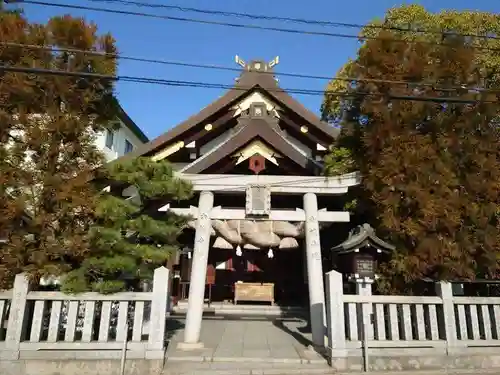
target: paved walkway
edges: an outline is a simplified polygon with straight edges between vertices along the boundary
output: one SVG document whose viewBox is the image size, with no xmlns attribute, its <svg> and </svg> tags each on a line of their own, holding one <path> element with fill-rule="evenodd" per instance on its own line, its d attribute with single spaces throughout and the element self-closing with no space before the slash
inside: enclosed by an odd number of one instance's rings
<svg viewBox="0 0 500 375">
<path fill-rule="evenodd" d="M 204 349 L 185 351 L 177 349 L 177 344 L 183 340 L 183 334 L 184 320 L 179 318 L 170 318 L 169 323 L 170 341 L 167 351 L 167 361 L 182 362 L 237 362 L 305 364 L 311 364 L 326 365 L 326 360 L 314 352 L 307 348 L 311 341 L 311 335 L 304 320 L 279 318 L 274 319 L 250 317 L 238 319 L 234 317 L 214 317 L 210 319 L 204 319 L 202 325 L 201 340 L 204 344 Z"/>
</svg>

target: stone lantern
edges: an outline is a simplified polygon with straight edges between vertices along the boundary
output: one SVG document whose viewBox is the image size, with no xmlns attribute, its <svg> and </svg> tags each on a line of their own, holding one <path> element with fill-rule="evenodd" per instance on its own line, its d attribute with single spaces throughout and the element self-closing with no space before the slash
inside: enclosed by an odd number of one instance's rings
<svg viewBox="0 0 500 375">
<path fill-rule="evenodd" d="M 390 254 L 395 248 L 394 246 L 377 237 L 373 228 L 368 224 L 364 224 L 356 227 L 350 232 L 348 237 L 345 241 L 331 249 L 342 267 L 341 271 L 347 275 L 349 281 L 356 283 L 357 288 L 369 286 L 371 295 L 371 285 L 377 277 L 375 272 L 377 261 L 381 259 L 384 255 Z"/>
</svg>

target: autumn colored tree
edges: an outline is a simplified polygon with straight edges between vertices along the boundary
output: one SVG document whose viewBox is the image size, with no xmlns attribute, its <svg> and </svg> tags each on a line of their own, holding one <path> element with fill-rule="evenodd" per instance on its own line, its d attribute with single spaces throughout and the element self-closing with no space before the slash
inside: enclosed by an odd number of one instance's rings
<svg viewBox="0 0 500 375">
<path fill-rule="evenodd" d="M 390 10 L 384 21 L 376 23 L 387 29 L 366 28 L 363 33 L 378 37 L 366 41 L 355 60 L 349 62 L 338 75 L 354 78 L 349 82 L 331 84 L 331 89 L 348 91 L 354 95 L 349 98 L 331 95 L 326 91 L 323 112 L 325 118 L 341 122 L 342 134 L 335 148 L 337 155 L 348 157 L 361 173 L 363 180 L 357 206 L 380 232 L 398 248 L 389 263 L 381 265 L 381 272 L 385 276 L 380 286 L 385 290 L 400 291 L 411 289 L 412 282 L 427 276 L 434 279 L 498 278 L 500 267 L 500 142 L 499 118 L 500 106 L 500 60 L 490 49 L 500 47 L 499 40 L 469 36 L 472 32 L 490 36 L 500 33 L 499 16 L 470 12 L 444 12 L 433 16 L 417 5 Z M 341 165 L 346 162 L 333 157 L 330 161 Z M 402 27 L 413 31 L 401 32 Z"/>
<path fill-rule="evenodd" d="M 151 279 L 155 268 L 165 264 L 169 257 L 179 251 L 177 239 L 188 219 L 169 212 L 158 212 L 159 205 L 174 200 L 190 199 L 192 192 L 190 184 L 174 176 L 174 172 L 170 164 L 165 161 L 154 162 L 147 158 L 138 158 L 110 164 L 105 170 L 106 178 L 120 187 L 102 193 L 98 200 L 95 222 L 89 232 L 91 245 L 91 249 L 86 255 L 85 259 L 62 279 L 62 290 L 69 292 L 97 291 L 104 293 L 109 293 L 138 287 L 138 282 Z M 126 186 L 130 196 L 125 199 L 121 193 Z"/>
<path fill-rule="evenodd" d="M 102 157 L 94 145 L 95 134 L 103 130 L 115 115 L 116 105 L 113 93 L 113 81 L 104 79 L 77 76 L 15 73 L 4 69 L 0 76 L 0 227 L 8 241 L 0 247 L 0 287 L 8 286 L 15 274 L 24 271 L 35 277 L 45 274 L 56 275 L 70 270 L 75 263 L 85 258 L 91 244 L 88 232 L 92 223 L 97 202 L 97 191 L 88 181 L 94 168 L 102 163 Z M 115 74 L 117 60 L 111 55 L 103 55 L 63 52 L 67 48 L 115 54 L 114 39 L 108 34 L 98 35 L 96 25 L 86 23 L 83 19 L 67 16 L 51 18 L 46 24 L 30 24 L 21 12 L 0 11 L 0 65 L 83 73 Z M 23 226 L 18 225 L 23 216 L 30 216 Z M 30 48 L 22 45 L 37 45 L 41 48 Z"/>
<path fill-rule="evenodd" d="M 405 42 L 420 41 L 424 43 L 442 43 L 443 37 L 449 34 L 462 34 L 467 38 L 468 42 L 479 48 L 480 53 L 474 54 L 475 64 L 489 69 L 489 79 L 496 82 L 500 81 L 500 62 L 498 58 L 498 50 L 500 46 L 500 15 L 492 13 L 472 11 L 444 10 L 436 13 L 430 12 L 420 5 L 413 4 L 390 8 L 382 19 L 375 19 L 360 31 L 360 38 L 367 40 L 380 37 L 380 33 L 389 30 L 392 38 Z M 350 101 L 345 102 L 344 98 L 335 95 L 325 95 L 321 110 L 323 118 L 331 122 L 339 121 L 345 114 L 344 108 Z M 355 60 L 350 59 L 338 71 L 334 79 L 328 84 L 327 91 L 334 92 L 342 92 L 350 88 L 352 81 L 348 78 L 356 78 L 354 68 L 356 64 Z M 367 48 L 367 42 L 360 49 Z M 473 37 L 475 35 L 483 37 Z"/>
</svg>

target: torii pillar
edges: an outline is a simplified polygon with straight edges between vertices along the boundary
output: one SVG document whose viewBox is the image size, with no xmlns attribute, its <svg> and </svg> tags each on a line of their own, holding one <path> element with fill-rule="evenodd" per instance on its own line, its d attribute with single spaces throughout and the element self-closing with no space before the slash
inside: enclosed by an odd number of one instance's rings
<svg viewBox="0 0 500 375">
<path fill-rule="evenodd" d="M 325 325 L 326 321 L 325 308 L 325 301 L 323 275 L 320 238 L 318 214 L 318 207 L 316 194 L 310 193 L 306 193 L 303 198 L 304 209 L 305 213 L 305 239 L 309 296 L 310 312 L 310 321 L 313 345 L 319 348 L 324 347 L 325 343 Z"/>
<path fill-rule="evenodd" d="M 200 195 L 198 208 L 199 212 L 197 219 L 190 284 L 188 302 L 188 307 L 186 319 L 186 324 L 184 332 L 184 342 L 178 344 L 181 349 L 192 349 L 204 346 L 200 341 L 200 336 L 202 320 L 205 288 L 205 281 L 207 269 L 210 239 L 211 225 L 210 212 L 213 208 L 214 196 L 212 192 L 208 191 L 202 191 Z"/>
</svg>

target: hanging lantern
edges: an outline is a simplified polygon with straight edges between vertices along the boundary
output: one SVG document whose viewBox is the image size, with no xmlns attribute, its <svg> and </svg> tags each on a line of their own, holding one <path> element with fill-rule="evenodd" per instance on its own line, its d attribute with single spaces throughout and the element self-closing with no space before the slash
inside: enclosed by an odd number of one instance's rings
<svg viewBox="0 0 500 375">
<path fill-rule="evenodd" d="M 272 259 L 274 256 L 273 250 L 270 248 L 267 254 L 268 258 Z"/>
<path fill-rule="evenodd" d="M 238 256 L 242 256 L 242 250 L 239 244 L 236 249 L 236 255 Z"/>
</svg>

